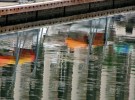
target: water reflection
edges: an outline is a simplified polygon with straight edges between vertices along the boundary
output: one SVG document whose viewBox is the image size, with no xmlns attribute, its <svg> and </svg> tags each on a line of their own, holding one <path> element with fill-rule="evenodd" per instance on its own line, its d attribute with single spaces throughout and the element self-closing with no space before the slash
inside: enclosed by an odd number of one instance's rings
<svg viewBox="0 0 135 100">
<path fill-rule="evenodd" d="M 122 15 L 102 18 L 90 20 L 71 23 L 64 25 L 58 25 L 46 27 L 38 29 L 34 29 L 10 34 L 1 34 L 0 37 L 0 81 L 0 99 L 3 100 L 91 100 L 134 100 L 135 98 L 135 73 L 134 69 L 135 61 L 134 30 L 133 14 L 126 15 Z"/>
</svg>

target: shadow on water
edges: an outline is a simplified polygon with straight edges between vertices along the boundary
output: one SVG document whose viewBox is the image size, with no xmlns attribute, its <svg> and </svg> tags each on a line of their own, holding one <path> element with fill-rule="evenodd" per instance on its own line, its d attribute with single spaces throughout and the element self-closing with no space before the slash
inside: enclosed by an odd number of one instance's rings
<svg viewBox="0 0 135 100">
<path fill-rule="evenodd" d="M 61 25 L 57 25 L 35 29 L 21 31 L 14 33 L 1 34 L 0 37 L 0 99 L 3 100 L 135 100 L 135 72 L 134 68 L 135 62 L 135 48 L 134 44 L 135 40 L 134 17 L 134 13 L 131 14 L 114 16 L 112 17 L 107 17 L 96 19 L 92 19 L 85 21 L 76 22 L 68 24 Z"/>
</svg>

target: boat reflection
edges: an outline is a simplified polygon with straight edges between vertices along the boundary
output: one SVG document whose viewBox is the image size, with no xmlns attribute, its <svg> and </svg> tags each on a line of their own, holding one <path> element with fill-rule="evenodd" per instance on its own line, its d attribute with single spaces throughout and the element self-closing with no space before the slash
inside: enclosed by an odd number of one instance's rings
<svg viewBox="0 0 135 100">
<path fill-rule="evenodd" d="M 70 49 L 72 50 L 76 48 L 87 48 L 89 44 L 88 36 L 86 35 L 82 36 L 77 36 L 77 38 L 76 39 L 72 37 L 70 37 L 66 38 L 65 42 Z M 104 35 L 106 34 L 102 33 L 95 33 L 95 36 L 92 42 L 92 45 L 93 47 L 102 46 L 105 44 Z M 76 33 L 71 33 L 74 34 L 78 34 Z"/>
<path fill-rule="evenodd" d="M 19 58 L 18 64 L 22 64 L 30 62 L 33 62 L 35 59 L 35 54 L 33 50 L 25 49 L 20 49 Z M 15 56 L 12 55 L 14 55 L 14 51 L 8 51 L 7 53 L 9 54 L 10 52 L 10 56 L 8 55 L 1 55 L 0 58 L 0 66 L 3 67 L 5 66 L 6 68 L 6 65 L 11 64 L 16 64 L 16 60 Z"/>
<path fill-rule="evenodd" d="M 92 47 L 103 46 L 105 44 L 106 34 L 108 33 L 107 29 L 109 29 L 105 27 L 109 24 L 110 24 L 110 22 L 109 20 L 107 23 L 105 18 L 104 18 L 105 19 L 100 19 L 86 22 L 82 22 L 71 25 L 70 29 L 69 27 L 69 32 L 67 33 L 68 37 L 66 38 L 65 42 L 70 49 L 79 48 L 86 48 L 90 45 L 94 46 Z M 101 23 L 105 23 L 106 22 L 106 24 L 102 24 L 101 26 Z"/>
</svg>

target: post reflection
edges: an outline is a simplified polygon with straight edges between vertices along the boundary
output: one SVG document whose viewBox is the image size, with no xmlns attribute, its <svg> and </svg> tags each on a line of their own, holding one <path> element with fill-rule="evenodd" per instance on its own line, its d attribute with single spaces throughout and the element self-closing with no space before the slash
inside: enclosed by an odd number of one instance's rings
<svg viewBox="0 0 135 100">
<path fill-rule="evenodd" d="M 134 82 L 135 82 L 134 68 L 135 62 L 135 48 L 134 44 L 135 40 L 134 34 L 135 34 L 134 28 L 133 15 L 129 17 L 129 15 L 117 15 L 119 16 L 108 17 L 90 20 L 77 22 L 61 25 L 57 25 L 35 29 L 27 30 L 15 33 L 5 34 L 0 35 L 0 99 L 3 100 L 134 100 L 135 86 Z"/>
</svg>

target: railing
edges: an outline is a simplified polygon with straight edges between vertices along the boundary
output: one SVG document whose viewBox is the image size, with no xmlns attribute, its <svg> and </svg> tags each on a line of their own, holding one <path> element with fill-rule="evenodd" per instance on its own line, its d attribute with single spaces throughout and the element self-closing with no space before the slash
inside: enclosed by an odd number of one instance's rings
<svg viewBox="0 0 135 100">
<path fill-rule="evenodd" d="M 59 8 L 69 6 L 77 5 L 87 3 L 102 1 L 105 1 L 103 0 L 52 0 L 50 1 L 43 2 L 28 4 L 24 4 L 11 6 L 5 7 L 0 7 L 0 16 L 5 15 L 19 13 L 28 12 L 40 10 L 50 9 L 55 8 Z"/>
<path fill-rule="evenodd" d="M 56 2 L 49 2 L 44 4 L 40 3 L 37 3 L 33 5 L 29 5 L 25 4 L 25 6 L 23 5 L 18 5 L 18 6 L 11 9 L 5 7 L 0 8 L 0 11 L 4 13 L 0 13 L 1 14 L 0 21 L 0 33 L 12 31 L 17 30 L 21 30 L 29 28 L 42 26 L 47 25 L 57 24 L 70 22 L 75 21 L 82 19 L 92 18 L 104 16 L 110 16 L 116 14 L 123 13 L 135 10 L 135 0 L 115 0 L 115 2 L 111 0 L 102 1 L 100 0 L 98 2 L 94 2 L 97 0 L 89 1 L 91 0 L 76 0 L 70 1 L 72 0 L 68 0 L 60 1 L 62 0 L 57 0 L 57 4 L 55 5 Z M 11 14 L 13 10 L 17 13 L 12 14 Z M 62 3 L 60 2 L 68 2 L 68 4 Z M 22 7 L 27 7 L 25 8 Z M 3 12 L 2 10 L 3 8 Z M 25 11 L 26 9 L 26 13 Z"/>
</svg>

